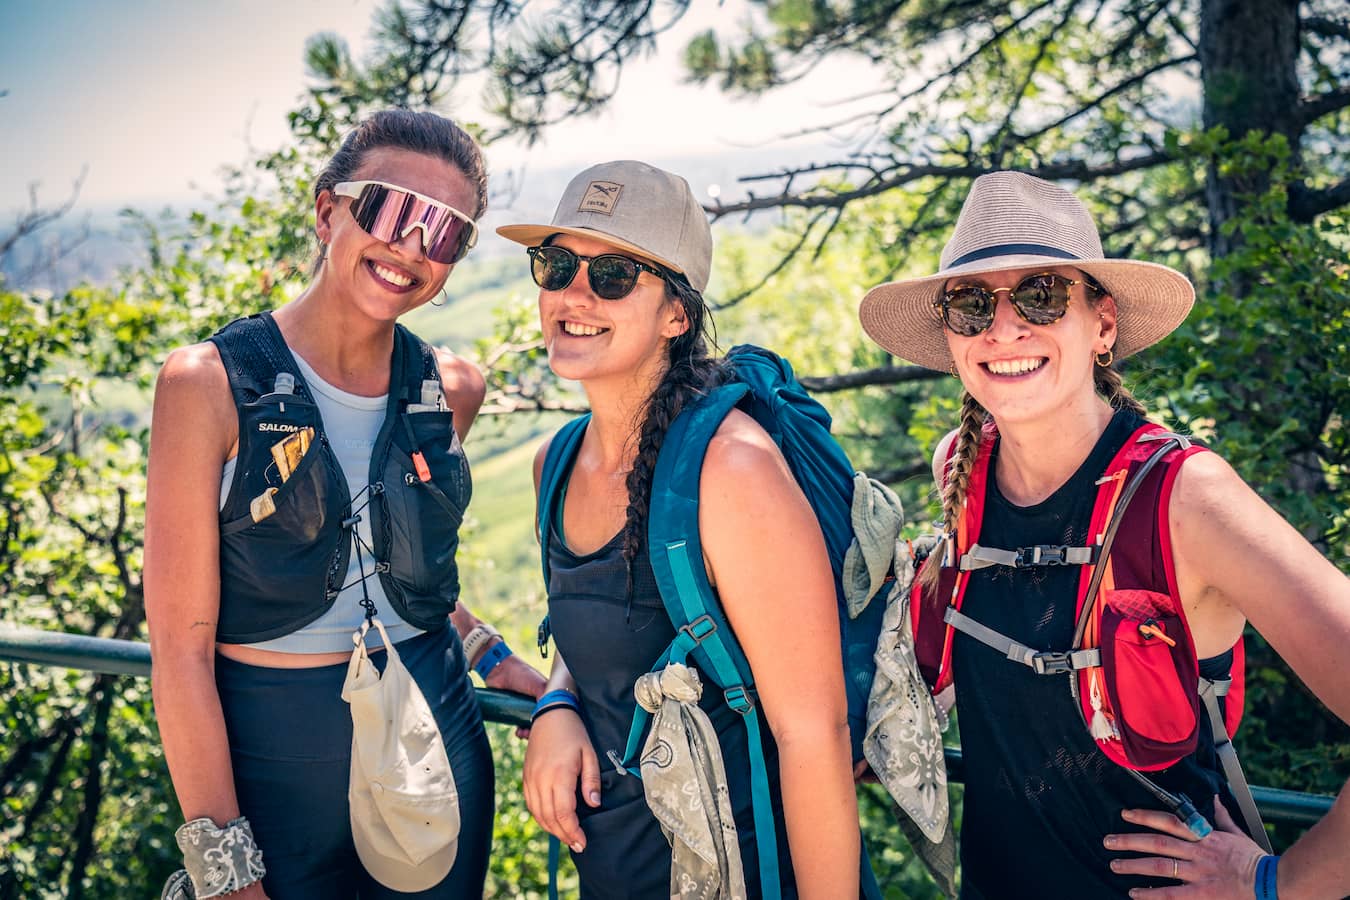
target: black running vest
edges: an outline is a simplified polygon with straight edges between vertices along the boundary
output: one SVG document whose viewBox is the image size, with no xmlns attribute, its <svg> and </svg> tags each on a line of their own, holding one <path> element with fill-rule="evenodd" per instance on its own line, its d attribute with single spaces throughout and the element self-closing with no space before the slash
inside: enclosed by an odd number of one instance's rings
<svg viewBox="0 0 1350 900">
<path fill-rule="evenodd" d="M 224 643 L 254 643 L 288 634 L 319 618 L 337 598 L 348 569 L 355 523 L 347 483 L 325 434 L 318 409 L 270 312 L 233 321 L 211 337 L 225 365 L 239 419 L 239 451 L 233 480 L 220 515 L 220 607 L 217 640 Z M 459 529 L 471 492 L 470 472 L 448 409 L 420 409 L 424 382 L 433 381 L 440 392 L 439 371 L 433 349 L 401 326 L 396 326 L 387 411 L 372 452 L 369 473 L 369 503 L 357 515 L 370 515 L 375 567 L 389 603 L 406 622 L 427 631 L 443 626 L 458 597 L 459 583 L 455 557 Z M 314 440 L 287 480 L 281 481 L 271 449 L 280 440 L 304 427 L 314 428 Z M 250 502 L 271 487 L 275 512 L 254 522 Z M 289 373 L 294 390 L 277 392 L 277 375 Z"/>
</svg>

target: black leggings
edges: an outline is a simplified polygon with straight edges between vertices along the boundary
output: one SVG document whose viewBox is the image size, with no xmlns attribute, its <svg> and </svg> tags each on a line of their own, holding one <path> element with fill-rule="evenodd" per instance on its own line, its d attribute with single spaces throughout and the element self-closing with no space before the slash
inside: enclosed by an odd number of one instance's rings
<svg viewBox="0 0 1350 900">
<path fill-rule="evenodd" d="M 348 664 L 305 669 L 279 669 L 246 665 L 217 656 L 216 678 L 229 737 L 235 785 L 241 811 L 248 818 L 268 871 L 263 884 L 270 900 L 384 900 L 388 898 L 481 898 L 491 845 L 494 799 L 494 768 L 479 709 L 469 680 L 461 643 L 448 626 L 398 643 L 398 654 L 430 704 L 444 739 L 459 797 L 461 824 L 457 856 L 451 872 L 436 886 L 418 893 L 397 892 L 378 884 L 365 872 L 354 849 L 349 824 L 348 790 L 352 733 L 350 708 L 340 695 Z M 382 671 L 386 654 L 374 652 L 370 658 Z"/>
</svg>

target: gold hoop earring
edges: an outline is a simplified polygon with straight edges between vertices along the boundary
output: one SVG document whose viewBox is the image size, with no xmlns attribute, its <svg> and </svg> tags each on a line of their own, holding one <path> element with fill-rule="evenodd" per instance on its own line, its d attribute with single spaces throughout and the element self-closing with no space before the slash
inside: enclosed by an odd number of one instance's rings
<svg viewBox="0 0 1350 900">
<path fill-rule="evenodd" d="M 955 368 L 954 360 L 953 362 L 949 363 L 949 367 L 948 371 L 951 377 L 956 378 L 960 378 Z"/>
<path fill-rule="evenodd" d="M 1110 367 L 1114 360 L 1113 348 L 1109 348 L 1103 353 L 1095 354 L 1094 359 L 1097 366 L 1105 368 Z"/>
</svg>

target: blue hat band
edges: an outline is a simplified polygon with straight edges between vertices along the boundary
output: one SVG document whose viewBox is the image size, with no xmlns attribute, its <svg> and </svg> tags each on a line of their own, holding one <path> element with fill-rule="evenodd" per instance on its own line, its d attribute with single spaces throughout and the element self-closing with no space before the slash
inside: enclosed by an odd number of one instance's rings
<svg viewBox="0 0 1350 900">
<path fill-rule="evenodd" d="M 1056 247 L 1033 243 L 1015 243 L 991 246 L 970 252 L 951 262 L 946 268 L 952 269 L 965 264 L 999 256 L 1026 255 L 1037 255 L 1072 260 L 1081 259 L 1077 255 Z"/>
</svg>

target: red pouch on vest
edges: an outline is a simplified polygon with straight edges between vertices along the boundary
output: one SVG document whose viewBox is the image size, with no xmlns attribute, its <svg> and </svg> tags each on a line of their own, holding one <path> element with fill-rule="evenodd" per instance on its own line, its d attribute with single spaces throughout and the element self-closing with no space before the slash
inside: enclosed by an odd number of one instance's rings
<svg viewBox="0 0 1350 900">
<path fill-rule="evenodd" d="M 1102 670 L 1107 704 L 1120 740 L 1099 741 L 1107 755 L 1136 770 L 1154 770 L 1168 767 L 1196 750 L 1199 727 L 1198 665 L 1193 645 L 1173 600 L 1164 594 L 1138 589 L 1105 591 L 1100 623 Z"/>
</svg>

